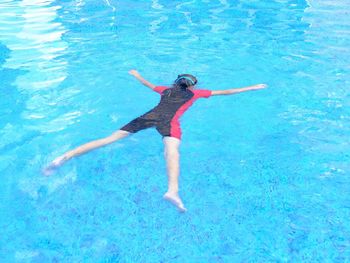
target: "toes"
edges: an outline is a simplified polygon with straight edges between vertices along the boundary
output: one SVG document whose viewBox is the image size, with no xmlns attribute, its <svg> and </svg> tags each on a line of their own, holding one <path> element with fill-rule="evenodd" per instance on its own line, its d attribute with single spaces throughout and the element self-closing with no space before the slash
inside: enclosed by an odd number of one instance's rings
<svg viewBox="0 0 350 263">
<path fill-rule="evenodd" d="M 167 200 L 177 207 L 181 212 L 184 212 L 188 210 L 184 207 L 184 205 L 181 200 L 178 196 L 171 196 L 171 195 L 166 193 L 163 197 L 163 198 Z"/>
<path fill-rule="evenodd" d="M 182 212 L 186 212 L 187 210 L 184 206 L 183 204 L 179 206 L 178 205 L 178 209 Z"/>
</svg>

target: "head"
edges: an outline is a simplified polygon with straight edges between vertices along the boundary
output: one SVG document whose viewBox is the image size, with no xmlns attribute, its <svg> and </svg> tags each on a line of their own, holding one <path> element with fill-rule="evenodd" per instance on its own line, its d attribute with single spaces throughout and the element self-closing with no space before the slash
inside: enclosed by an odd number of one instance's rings
<svg viewBox="0 0 350 263">
<path fill-rule="evenodd" d="M 192 75 L 188 74 L 181 74 L 177 76 L 179 77 L 174 81 L 174 86 L 180 87 L 182 89 L 187 89 L 192 87 L 196 85 L 197 81 L 196 77 Z"/>
</svg>

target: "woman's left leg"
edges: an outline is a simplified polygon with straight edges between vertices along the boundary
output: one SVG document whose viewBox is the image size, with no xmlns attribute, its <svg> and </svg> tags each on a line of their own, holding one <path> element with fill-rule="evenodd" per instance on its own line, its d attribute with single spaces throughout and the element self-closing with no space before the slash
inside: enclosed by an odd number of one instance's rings
<svg viewBox="0 0 350 263">
<path fill-rule="evenodd" d="M 118 130 L 109 136 L 104 138 L 92 141 L 82 145 L 74 149 L 69 151 L 58 157 L 47 166 L 43 171 L 44 175 L 48 176 L 52 174 L 54 170 L 55 169 L 62 165 L 69 160 L 76 156 L 78 156 L 85 153 L 98 148 L 105 146 L 123 138 L 129 135 L 131 133 L 130 132 L 122 130 Z"/>
<path fill-rule="evenodd" d="M 179 151 L 180 140 L 178 138 L 167 136 L 163 137 L 164 147 L 164 154 L 166 161 L 167 165 L 168 183 L 168 191 L 165 193 L 164 198 L 169 201 L 177 207 L 182 212 L 186 211 L 186 210 L 178 193 L 179 189 L 178 182 L 180 168 L 179 165 L 179 160 L 180 156 Z"/>
</svg>

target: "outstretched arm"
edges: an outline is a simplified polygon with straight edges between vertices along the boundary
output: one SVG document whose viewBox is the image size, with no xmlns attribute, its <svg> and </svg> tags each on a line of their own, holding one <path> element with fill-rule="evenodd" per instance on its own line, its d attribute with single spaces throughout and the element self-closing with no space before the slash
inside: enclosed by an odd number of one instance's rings
<svg viewBox="0 0 350 263">
<path fill-rule="evenodd" d="M 152 89 L 153 90 L 156 86 L 143 78 L 139 73 L 139 72 L 135 70 L 131 70 L 130 69 L 129 74 L 133 76 L 137 79 L 144 85 Z"/>
<path fill-rule="evenodd" d="M 236 88 L 224 90 L 212 90 L 212 94 L 210 95 L 229 95 L 237 93 L 245 92 L 246 91 L 262 89 L 266 88 L 268 86 L 265 84 L 259 84 L 255 85 L 242 88 Z"/>
</svg>

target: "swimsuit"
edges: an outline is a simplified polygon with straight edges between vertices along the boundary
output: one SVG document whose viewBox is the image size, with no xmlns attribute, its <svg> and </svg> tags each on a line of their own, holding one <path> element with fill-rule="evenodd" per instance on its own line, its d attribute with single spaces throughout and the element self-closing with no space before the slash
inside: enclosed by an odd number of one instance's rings
<svg viewBox="0 0 350 263">
<path fill-rule="evenodd" d="M 179 123 L 179 119 L 183 114 L 193 103 L 197 98 L 207 98 L 211 96 L 212 92 L 209 90 L 190 90 L 188 89 L 184 90 L 178 87 L 170 88 L 163 86 L 156 86 L 153 90 L 160 94 L 161 94 L 161 99 L 158 105 L 149 111 L 137 118 L 133 120 L 121 128 L 120 129 L 128 132 L 135 133 L 146 128 L 155 127 L 162 136 L 169 136 L 181 139 L 181 131 Z"/>
</svg>

